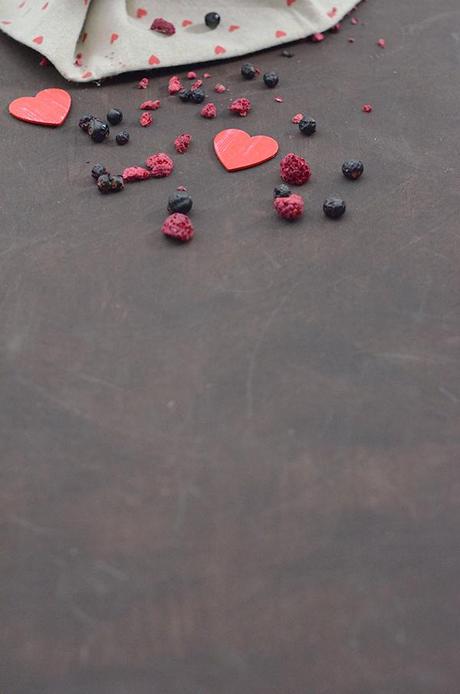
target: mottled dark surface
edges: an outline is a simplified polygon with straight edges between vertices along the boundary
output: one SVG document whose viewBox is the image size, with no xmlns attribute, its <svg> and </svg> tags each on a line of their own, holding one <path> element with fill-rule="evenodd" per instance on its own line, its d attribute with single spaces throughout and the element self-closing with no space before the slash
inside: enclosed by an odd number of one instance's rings
<svg viewBox="0 0 460 694">
<path fill-rule="evenodd" d="M 149 92 L 136 91 L 132 77 L 114 81 L 101 88 L 71 86 L 74 103 L 69 121 L 59 130 L 35 128 L 12 120 L 5 111 L 11 98 L 63 83 L 52 68 L 39 68 L 37 55 L 4 37 L 0 39 L 1 153 L 0 256 L 1 487 L 1 694 L 458 694 L 460 687 L 460 528 L 459 111 L 460 8 L 457 0 L 372 0 L 358 9 L 365 26 L 350 26 L 320 45 L 300 44 L 289 61 L 276 49 L 256 57 L 261 69 L 279 69 L 281 86 L 274 91 L 238 80 L 239 61 L 212 66 L 213 80 L 229 84 L 232 96 L 252 95 L 255 110 L 244 122 L 225 114 L 212 123 L 201 120 L 197 108 L 166 97 L 166 77 L 155 79 Z M 276 219 L 271 210 L 271 189 L 278 181 L 276 160 L 252 171 L 226 174 L 212 155 L 211 135 L 230 124 L 279 137 L 281 152 L 306 153 L 315 175 L 305 189 L 306 213 L 303 222 L 290 226 Z M 172 139 L 186 129 L 195 137 L 191 151 L 177 160 L 173 178 L 134 184 L 120 196 L 101 197 L 91 182 L 88 165 L 102 159 L 114 172 L 158 150 L 172 151 Z M 171 246 L 159 233 L 168 194 L 184 183 L 193 194 L 196 238 L 188 247 Z M 87 110 L 102 114 L 112 105 L 123 108 L 133 141 L 126 147 L 92 145 L 74 123 Z M 350 211 L 338 224 L 322 218 L 321 200 L 334 191 L 346 197 Z M 150 130 L 135 125 L 138 102 L 159 95 L 164 101 Z M 289 118 L 300 110 L 318 119 L 318 133 L 310 140 L 299 135 Z M 342 179 L 339 166 L 347 157 L 362 157 L 367 173 L 357 184 Z M 365 101 L 375 106 L 371 116 L 360 112 Z M 379 36 L 387 39 L 386 51 L 374 45 Z M 229 95 L 215 96 L 221 106 Z"/>
</svg>

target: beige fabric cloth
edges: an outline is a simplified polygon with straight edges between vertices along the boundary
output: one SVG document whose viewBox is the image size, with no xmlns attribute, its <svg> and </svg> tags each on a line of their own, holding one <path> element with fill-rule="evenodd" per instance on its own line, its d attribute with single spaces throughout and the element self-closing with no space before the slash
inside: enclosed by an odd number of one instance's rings
<svg viewBox="0 0 460 694">
<path fill-rule="evenodd" d="M 14 38 L 35 49 L 48 58 L 66 78 L 76 81 L 88 81 L 132 70 L 190 64 L 242 55 L 275 45 L 303 38 L 314 33 L 323 31 L 334 25 L 356 4 L 356 0 L 208 0 L 204 2 L 200 0 L 0 0 L 0 28 Z M 165 36 L 149 29 L 155 17 L 163 17 L 175 25 L 176 35 Z M 218 29 L 210 30 L 204 23 L 204 15 L 210 11 L 216 11 L 222 16 Z"/>
</svg>

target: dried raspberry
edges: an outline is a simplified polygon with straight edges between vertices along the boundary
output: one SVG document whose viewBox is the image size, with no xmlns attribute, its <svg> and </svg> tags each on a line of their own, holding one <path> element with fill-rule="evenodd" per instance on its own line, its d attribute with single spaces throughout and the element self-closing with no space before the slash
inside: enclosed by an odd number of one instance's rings
<svg viewBox="0 0 460 694">
<path fill-rule="evenodd" d="M 280 174 L 283 181 L 295 185 L 303 185 L 308 181 L 311 175 L 311 168 L 307 161 L 300 156 L 293 153 L 289 153 L 280 161 Z"/>
<path fill-rule="evenodd" d="M 220 84 L 216 84 L 214 88 L 214 91 L 218 93 L 223 93 L 226 91 L 226 87 L 222 84 L 218 83 Z"/>
<path fill-rule="evenodd" d="M 298 113 L 292 117 L 291 122 L 294 124 L 298 124 L 304 117 L 302 113 Z"/>
<path fill-rule="evenodd" d="M 210 78 L 211 76 L 211 74 L 206 72 L 206 73 L 203 74 L 203 78 L 206 79 Z"/>
<path fill-rule="evenodd" d="M 212 119 L 216 117 L 217 115 L 217 111 L 216 107 L 214 103 L 210 102 L 203 107 L 200 113 L 201 116 L 208 119 Z"/>
<path fill-rule="evenodd" d="M 384 38 L 380 38 L 379 40 L 378 38 L 377 45 L 380 47 L 384 49 L 386 47 L 386 43 Z"/>
<path fill-rule="evenodd" d="M 329 31 L 332 33 L 337 33 L 342 29 L 342 25 L 341 23 L 337 23 L 337 24 L 332 27 L 331 27 Z"/>
<path fill-rule="evenodd" d="M 190 145 L 192 138 L 190 134 L 186 133 L 180 135 L 175 139 L 174 144 L 175 148 L 178 153 L 185 153 L 188 149 Z"/>
<path fill-rule="evenodd" d="M 158 99 L 156 100 L 148 100 L 142 103 L 139 107 L 142 110 L 147 110 L 145 111 L 153 110 L 151 111 L 156 110 L 160 108 L 160 100 Z"/>
<path fill-rule="evenodd" d="M 296 219 L 302 215 L 304 210 L 304 203 L 303 198 L 299 195 L 294 193 L 287 197 L 276 197 L 274 200 L 274 207 L 279 216 L 283 218 L 291 221 Z"/>
<path fill-rule="evenodd" d="M 46 67 L 50 65 L 50 64 L 48 60 L 46 57 L 42 56 L 39 62 L 39 65 L 42 67 Z"/>
<path fill-rule="evenodd" d="M 174 95 L 178 93 L 182 90 L 182 85 L 180 79 L 175 75 L 170 78 L 168 85 L 168 92 L 170 95 Z"/>
<path fill-rule="evenodd" d="M 188 242 L 193 238 L 194 232 L 193 226 L 188 216 L 180 213 L 174 213 L 167 217 L 163 224 L 161 232 L 170 238 L 183 242 Z"/>
<path fill-rule="evenodd" d="M 151 175 L 154 177 L 165 177 L 169 176 L 172 172 L 174 168 L 174 162 L 167 154 L 163 153 L 157 153 L 148 157 L 145 163 L 146 167 L 151 170 Z"/>
<path fill-rule="evenodd" d="M 197 76 L 196 72 L 192 71 L 189 71 L 187 74 L 187 79 L 196 79 L 197 77 Z"/>
<path fill-rule="evenodd" d="M 321 42 L 325 39 L 325 35 L 323 33 L 317 32 L 318 33 L 314 33 L 311 37 L 311 41 L 315 43 L 317 43 Z"/>
<path fill-rule="evenodd" d="M 143 77 L 138 83 L 138 85 L 137 85 L 139 89 L 147 89 L 147 88 L 149 84 L 149 80 L 147 77 Z"/>
<path fill-rule="evenodd" d="M 168 21 L 163 18 L 155 18 L 150 28 L 151 30 L 156 31 L 165 35 L 169 36 L 175 34 L 176 30 L 174 24 Z"/>
<path fill-rule="evenodd" d="M 180 185 L 181 186 L 177 186 L 176 190 L 179 191 L 186 192 L 187 190 L 188 189 L 184 186 Z"/>
<path fill-rule="evenodd" d="M 234 101 L 230 104 L 229 109 L 232 113 L 238 114 L 241 117 L 246 117 L 251 109 L 252 107 L 251 102 L 246 98 L 239 98 Z"/>
<path fill-rule="evenodd" d="M 199 89 L 202 86 L 203 82 L 201 79 L 197 79 L 191 86 L 191 90 Z"/>
<path fill-rule="evenodd" d="M 142 113 L 139 119 L 139 122 L 142 127 L 148 127 L 152 124 L 153 120 L 152 116 L 149 112 L 146 112 Z"/>
<path fill-rule="evenodd" d="M 125 169 L 122 175 L 124 181 L 129 182 L 143 180 L 147 179 L 151 177 L 150 171 L 142 167 L 133 166 Z"/>
<path fill-rule="evenodd" d="M 371 104 L 364 104 L 361 110 L 366 113 L 368 113 L 372 112 L 373 108 Z"/>
</svg>

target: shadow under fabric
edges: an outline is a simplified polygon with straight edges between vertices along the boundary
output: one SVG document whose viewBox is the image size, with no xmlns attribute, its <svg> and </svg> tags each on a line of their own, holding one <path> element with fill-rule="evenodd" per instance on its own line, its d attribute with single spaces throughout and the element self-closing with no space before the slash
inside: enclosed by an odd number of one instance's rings
<svg viewBox="0 0 460 694">
<path fill-rule="evenodd" d="M 314 33 L 323 31 L 333 26 L 356 5 L 356 0 L 211 0 L 104 0 L 0 0 L 0 28 L 17 40 L 35 49 L 48 58 L 67 79 L 85 82 L 130 71 L 197 63 L 242 55 L 280 44 L 304 38 Z M 163 17 L 175 25 L 176 33 L 172 36 L 165 36 L 149 29 L 155 17 Z M 204 15 L 212 10 L 221 15 L 220 25 L 214 31 L 204 24 Z"/>
</svg>

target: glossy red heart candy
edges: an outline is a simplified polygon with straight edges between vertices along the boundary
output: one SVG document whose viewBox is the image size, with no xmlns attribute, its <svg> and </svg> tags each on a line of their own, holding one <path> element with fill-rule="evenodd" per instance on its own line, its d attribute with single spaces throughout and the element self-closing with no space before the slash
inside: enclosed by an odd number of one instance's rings
<svg viewBox="0 0 460 694">
<path fill-rule="evenodd" d="M 60 126 L 65 120 L 69 112 L 71 104 L 71 97 L 69 93 L 62 89 L 54 88 L 50 88 L 38 92 L 35 97 L 21 97 L 16 99 L 9 104 L 9 111 L 11 115 L 21 120 L 34 124 L 50 126 Z"/>
<path fill-rule="evenodd" d="M 231 172 L 246 169 L 259 165 L 275 157 L 279 148 L 278 142 L 269 136 L 261 135 L 251 136 L 244 131 L 237 129 L 228 129 L 218 133 L 214 139 L 214 149 L 219 160 L 226 169 Z"/>
</svg>

